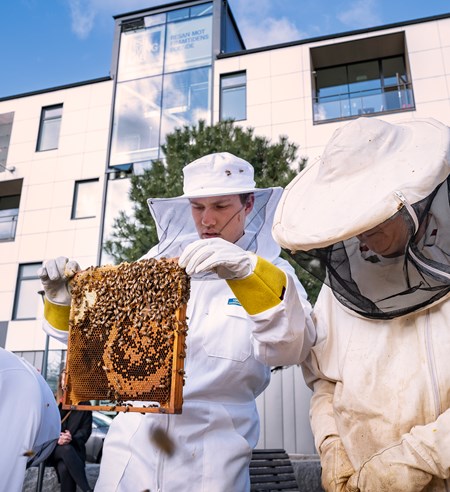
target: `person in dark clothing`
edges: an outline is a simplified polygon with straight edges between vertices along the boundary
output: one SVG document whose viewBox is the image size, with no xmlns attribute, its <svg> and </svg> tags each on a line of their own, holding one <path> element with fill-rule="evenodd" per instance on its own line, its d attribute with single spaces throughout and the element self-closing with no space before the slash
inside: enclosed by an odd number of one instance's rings
<svg viewBox="0 0 450 492">
<path fill-rule="evenodd" d="M 85 445 L 92 431 L 92 411 L 82 411 L 64 410 L 62 407 L 62 389 L 64 385 L 64 379 L 65 371 L 62 371 L 59 378 L 56 397 L 59 405 L 59 409 L 61 417 L 61 432 L 56 447 L 48 459 L 47 464 L 55 467 L 61 486 L 61 492 L 76 492 L 77 485 L 84 492 L 88 492 L 92 490 L 88 482 L 85 471 L 86 451 Z M 79 404 L 90 405 L 90 402 L 82 402 Z"/>
</svg>

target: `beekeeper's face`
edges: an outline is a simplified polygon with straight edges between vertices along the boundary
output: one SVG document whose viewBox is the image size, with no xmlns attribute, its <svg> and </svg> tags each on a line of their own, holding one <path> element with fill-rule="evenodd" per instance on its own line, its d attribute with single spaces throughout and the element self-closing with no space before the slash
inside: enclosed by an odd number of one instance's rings
<svg viewBox="0 0 450 492">
<path fill-rule="evenodd" d="M 243 198 L 240 194 L 210 197 L 194 198 L 190 200 L 192 214 L 199 237 L 203 239 L 220 237 L 230 242 L 234 243 L 244 234 L 245 220 L 247 216 L 252 210 L 254 202 L 254 197 L 252 193 Z"/>
<path fill-rule="evenodd" d="M 375 253 L 385 257 L 393 257 L 401 255 L 405 253 L 406 246 L 410 237 L 410 232 L 404 219 L 401 214 L 396 214 L 391 218 L 375 227 L 357 236 L 360 241 Z"/>
</svg>

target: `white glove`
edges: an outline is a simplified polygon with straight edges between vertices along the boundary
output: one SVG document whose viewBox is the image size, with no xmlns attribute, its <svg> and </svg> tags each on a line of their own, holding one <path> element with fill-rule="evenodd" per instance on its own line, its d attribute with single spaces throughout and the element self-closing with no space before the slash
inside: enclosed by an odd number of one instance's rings
<svg viewBox="0 0 450 492">
<path fill-rule="evenodd" d="M 361 468 L 350 477 L 347 483 L 346 492 L 376 492 L 388 490 L 390 492 L 418 492 L 423 491 L 432 479 L 437 470 L 431 469 L 430 464 L 433 464 L 433 460 L 426 461 L 425 453 L 421 455 L 405 438 L 399 443 L 383 450 L 373 455 L 369 460 L 362 464 Z"/>
<path fill-rule="evenodd" d="M 74 261 L 70 261 L 65 257 L 58 257 L 58 258 L 46 261 L 43 267 L 39 269 L 37 273 L 42 283 L 47 299 L 53 303 L 63 305 L 71 305 L 71 298 L 68 286 L 68 280 L 74 276 L 76 272 L 80 270 L 78 263 Z"/>
<path fill-rule="evenodd" d="M 213 238 L 211 239 L 201 239 L 194 242 L 187 246 L 179 258 L 178 262 L 181 267 L 186 269 L 186 273 L 190 275 L 207 272 L 215 272 L 221 279 L 241 279 L 250 275 L 253 271 L 257 262 L 257 255 L 246 251 L 232 243 L 220 238 Z"/>
<path fill-rule="evenodd" d="M 346 484 L 349 478 L 354 472 L 354 470 L 346 451 L 339 437 L 335 436 L 330 436 L 325 439 L 320 448 L 320 457 L 322 472 L 321 479 L 324 490 L 328 492 L 342 492 L 346 490 Z"/>
</svg>

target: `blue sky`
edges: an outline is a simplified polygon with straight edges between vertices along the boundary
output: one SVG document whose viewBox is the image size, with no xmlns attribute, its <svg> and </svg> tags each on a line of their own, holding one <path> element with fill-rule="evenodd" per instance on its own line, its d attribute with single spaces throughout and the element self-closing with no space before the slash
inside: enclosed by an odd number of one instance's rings
<svg viewBox="0 0 450 492">
<path fill-rule="evenodd" d="M 1 61 L 0 98 L 32 91 L 103 77 L 109 74 L 112 51 L 114 23 L 113 15 L 163 4 L 165 0 L 1 0 L 0 5 L 0 17 L 3 25 L 0 31 Z M 411 0 L 405 1 L 375 0 L 230 0 L 230 4 L 248 49 L 249 48 L 314 37 L 420 18 L 450 12 L 450 0 Z"/>
</svg>

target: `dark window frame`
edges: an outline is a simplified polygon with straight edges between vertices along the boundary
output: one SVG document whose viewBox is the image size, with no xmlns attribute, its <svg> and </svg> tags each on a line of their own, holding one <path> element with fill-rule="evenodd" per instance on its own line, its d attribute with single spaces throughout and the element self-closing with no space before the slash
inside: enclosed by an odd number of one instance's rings
<svg viewBox="0 0 450 492">
<path fill-rule="evenodd" d="M 58 104 L 42 107 L 41 112 L 39 128 L 38 137 L 36 147 L 36 152 L 43 152 L 48 151 L 55 150 L 59 148 L 60 127 L 62 119 L 63 103 Z M 59 120 L 59 125 L 57 142 L 55 147 L 42 148 L 43 142 L 43 138 L 45 126 L 47 122 L 56 121 L 54 120 Z M 49 111 L 57 109 L 62 110 L 58 116 L 54 116 L 46 117 L 46 112 Z"/>
<path fill-rule="evenodd" d="M 42 262 L 29 262 L 27 263 L 19 263 L 18 268 L 16 284 L 13 307 L 12 318 L 10 318 L 14 321 L 22 321 L 33 320 L 37 319 L 37 316 L 31 317 L 18 317 L 18 310 L 20 298 L 20 294 L 22 282 L 28 280 L 38 280 L 37 270 L 42 266 Z M 36 266 L 36 273 L 33 275 L 23 275 L 23 268 L 28 266 L 32 266 Z M 38 291 L 36 291 L 36 295 L 38 295 Z"/>
<path fill-rule="evenodd" d="M 11 222 L 11 233 L 9 237 L 1 238 L 0 236 L 0 243 L 15 241 L 18 220 L 20 208 L 20 204 L 22 192 L 23 179 L 18 179 L 16 180 L 12 180 L 0 182 L 0 223 L 4 223 Z M 6 202 L 10 201 L 11 205 L 8 207 L 2 204 L 3 198 Z M 10 215 L 3 215 L 1 211 L 10 211 Z M 17 206 L 12 207 L 12 203 Z M 8 219 L 10 220 L 3 220 Z"/>
<path fill-rule="evenodd" d="M 416 110 L 415 101 L 405 31 L 398 32 L 310 48 L 311 68 L 313 125 L 353 119 L 363 115 L 389 114 Z"/>
<path fill-rule="evenodd" d="M 244 99 L 245 99 L 243 111 L 245 117 L 239 118 L 231 118 L 235 121 L 245 121 L 247 118 L 247 70 L 241 70 L 234 72 L 228 73 L 224 73 L 220 74 L 220 86 L 219 115 L 219 120 L 223 121 L 226 119 L 231 119 L 228 117 L 224 118 L 223 113 L 224 109 L 223 94 L 229 90 L 235 90 L 240 88 L 244 88 Z M 240 77 L 244 75 L 245 77 L 245 83 L 240 82 L 233 85 L 227 86 L 225 89 L 223 86 L 223 80 L 227 79 L 231 79 L 233 77 Z"/>
<path fill-rule="evenodd" d="M 79 186 L 83 184 L 95 182 L 99 182 L 99 178 L 93 178 L 89 179 L 77 180 L 74 183 L 74 189 L 72 202 L 71 215 L 71 220 L 79 220 L 95 218 L 96 214 L 91 215 L 79 216 L 76 215 L 77 206 L 78 204 Z"/>
</svg>

